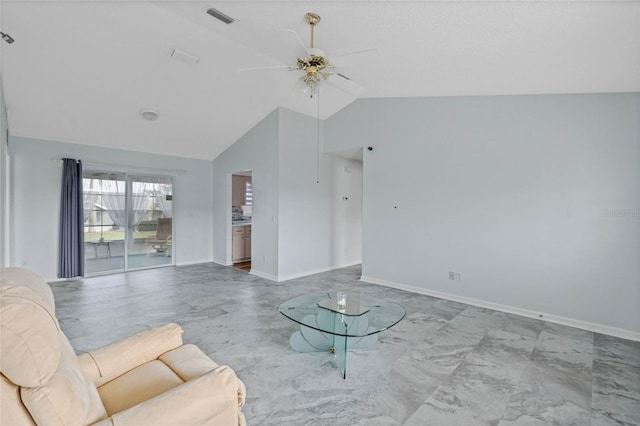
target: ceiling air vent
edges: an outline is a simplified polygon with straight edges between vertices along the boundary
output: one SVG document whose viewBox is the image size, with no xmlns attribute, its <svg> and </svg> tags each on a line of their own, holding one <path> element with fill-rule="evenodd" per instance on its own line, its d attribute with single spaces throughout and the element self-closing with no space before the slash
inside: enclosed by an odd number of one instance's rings
<svg viewBox="0 0 640 426">
<path fill-rule="evenodd" d="M 236 21 L 234 18 L 230 17 L 227 15 L 214 8 L 210 8 L 206 10 L 206 13 L 226 24 L 230 24 Z"/>
<path fill-rule="evenodd" d="M 180 61 L 191 65 L 195 65 L 199 63 L 199 57 L 190 54 L 186 52 L 180 50 L 176 48 L 175 48 L 170 51 L 169 55 L 175 59 Z"/>
</svg>

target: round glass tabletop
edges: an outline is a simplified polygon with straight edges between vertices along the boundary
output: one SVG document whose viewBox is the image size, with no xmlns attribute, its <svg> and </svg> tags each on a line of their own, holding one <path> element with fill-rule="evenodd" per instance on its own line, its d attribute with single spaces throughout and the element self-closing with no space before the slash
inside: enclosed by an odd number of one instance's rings
<svg viewBox="0 0 640 426">
<path fill-rule="evenodd" d="M 288 318 L 304 326 L 327 333 L 340 336 L 359 337 L 370 335 L 389 329 L 403 319 L 406 314 L 405 310 L 401 305 L 378 298 L 362 295 L 356 292 L 347 292 L 346 306 L 337 306 L 337 293 L 324 291 L 307 294 L 295 297 L 279 305 L 279 312 Z"/>
</svg>

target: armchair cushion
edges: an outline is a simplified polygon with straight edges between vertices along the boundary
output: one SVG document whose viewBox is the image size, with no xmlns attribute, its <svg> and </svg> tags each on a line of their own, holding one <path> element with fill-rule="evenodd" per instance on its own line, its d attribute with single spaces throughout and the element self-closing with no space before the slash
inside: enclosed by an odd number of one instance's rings
<svg viewBox="0 0 640 426">
<path fill-rule="evenodd" d="M 240 382 L 232 369 L 226 366 L 220 366 L 210 372 L 183 384 L 155 397 L 116 414 L 94 425 L 94 426 L 127 425 L 137 426 L 145 424 L 154 425 L 200 425 L 205 424 L 229 426 L 233 425 L 246 426 L 246 422 L 243 414 L 238 407 L 238 403 L 235 397 Z"/>
<path fill-rule="evenodd" d="M 47 382 L 54 375 L 60 360 L 60 331 L 56 318 L 52 290 L 36 274 L 23 268 L 3 268 L 0 292 L 0 349 L 0 368 L 3 375 L 19 386 L 39 386 Z"/>
<path fill-rule="evenodd" d="M 20 392 L 22 401 L 36 424 L 61 425 L 84 425 L 93 423 L 108 417 L 105 409 L 95 386 L 79 367 L 75 353 L 65 338 L 61 345 L 61 356 L 58 368 L 55 373 L 44 385 L 36 387 L 21 387 Z"/>
<path fill-rule="evenodd" d="M 20 387 L 14 384 L 3 375 L 0 374 L 0 425 L 33 425 L 33 419 L 22 402 L 20 395 Z"/>
<path fill-rule="evenodd" d="M 156 360 L 144 364 L 105 384 L 98 389 L 101 398 L 109 415 L 115 414 L 170 390 L 184 383 L 185 382 L 161 361 Z"/>
<path fill-rule="evenodd" d="M 161 354 L 181 346 L 183 330 L 176 324 L 172 323 L 161 327 L 147 330 L 119 341 L 89 352 L 79 356 L 80 365 L 98 387 L 141 365 L 158 358 Z"/>
<path fill-rule="evenodd" d="M 205 355 L 199 348 L 191 344 L 187 344 L 165 353 L 158 358 L 171 368 L 182 380 L 187 381 L 200 376 L 218 367 L 218 364 Z"/>
</svg>

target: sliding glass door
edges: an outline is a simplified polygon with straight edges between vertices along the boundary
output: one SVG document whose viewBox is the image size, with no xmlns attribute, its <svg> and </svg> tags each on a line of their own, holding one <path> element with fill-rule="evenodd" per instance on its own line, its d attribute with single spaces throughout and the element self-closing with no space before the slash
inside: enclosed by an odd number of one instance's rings
<svg viewBox="0 0 640 426">
<path fill-rule="evenodd" d="M 126 178 L 125 174 L 109 173 L 95 173 L 85 172 L 83 177 L 84 207 L 85 273 L 90 274 L 109 271 L 124 271 L 125 265 L 125 230 Z"/>
<path fill-rule="evenodd" d="M 144 268 L 172 264 L 173 237 L 172 208 L 173 191 L 172 178 L 160 176 L 138 176 L 130 175 L 131 210 L 128 230 L 131 240 L 128 245 L 127 258 L 127 269 Z"/>
<path fill-rule="evenodd" d="M 115 272 L 173 264 L 173 234 L 172 213 L 173 183 L 171 177 L 130 175 L 121 173 L 85 172 L 83 183 L 84 187 L 85 235 L 85 270 L 87 274 Z"/>
</svg>

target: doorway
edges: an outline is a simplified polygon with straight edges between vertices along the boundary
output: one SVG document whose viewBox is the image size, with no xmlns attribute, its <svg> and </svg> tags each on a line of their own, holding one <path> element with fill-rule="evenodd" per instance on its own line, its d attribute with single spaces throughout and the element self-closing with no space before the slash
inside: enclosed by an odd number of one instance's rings
<svg viewBox="0 0 640 426">
<path fill-rule="evenodd" d="M 173 264 L 173 178 L 165 176 L 146 176 L 123 173 L 93 172 L 88 171 L 83 174 L 84 208 L 85 268 L 87 275 L 118 272 L 164 266 Z"/>
<path fill-rule="evenodd" d="M 234 267 L 244 270 L 248 272 L 251 270 L 252 234 L 253 198 L 253 193 L 252 170 L 238 172 L 232 173 L 231 178 L 231 260 Z"/>
</svg>

